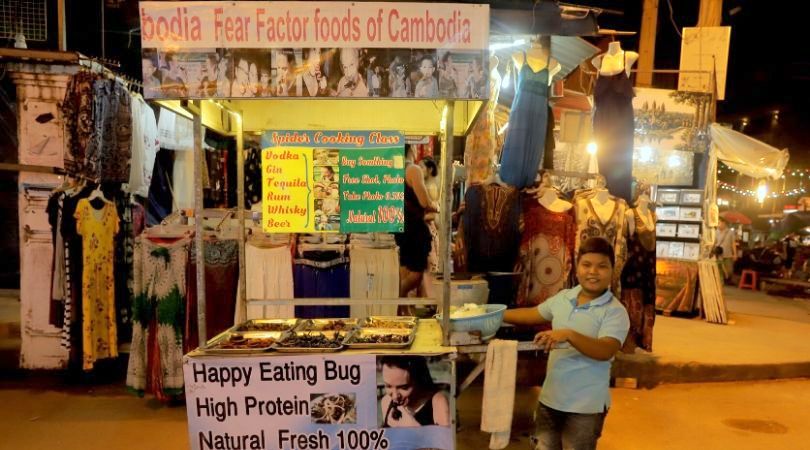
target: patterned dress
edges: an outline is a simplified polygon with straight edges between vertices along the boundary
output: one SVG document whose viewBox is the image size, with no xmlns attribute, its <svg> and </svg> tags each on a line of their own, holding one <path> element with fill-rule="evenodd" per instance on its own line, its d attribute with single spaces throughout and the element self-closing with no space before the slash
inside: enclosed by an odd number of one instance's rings
<svg viewBox="0 0 810 450">
<path fill-rule="evenodd" d="M 580 246 L 588 239 L 594 237 L 601 237 L 605 239 L 613 246 L 615 254 L 614 278 L 611 288 L 614 295 L 620 298 L 621 290 L 621 276 L 627 255 L 626 232 L 626 219 L 627 203 L 622 199 L 611 197 L 614 204 L 612 214 L 606 222 L 602 222 L 592 204 L 593 200 L 589 198 L 581 197 L 575 199 L 574 206 L 577 230 L 575 242 L 574 255 L 578 254 Z"/>
<path fill-rule="evenodd" d="M 133 331 L 127 375 L 127 387 L 140 394 L 147 392 L 154 393 L 158 399 L 167 400 L 170 396 L 182 394 L 184 385 L 182 367 L 183 345 L 183 330 L 185 322 L 186 288 L 187 284 L 186 278 L 190 249 L 190 238 L 185 238 L 164 244 L 154 242 L 141 235 L 135 240 L 134 263 L 134 277 L 135 297 L 133 301 Z"/>
<path fill-rule="evenodd" d="M 630 331 L 622 351 L 633 353 L 636 347 L 640 347 L 647 351 L 652 351 L 653 326 L 655 321 L 656 263 L 656 249 L 655 216 L 652 214 L 652 224 L 649 228 L 645 223 L 636 209 L 632 209 L 632 215 L 635 222 L 635 233 L 628 238 L 628 257 L 622 273 L 622 290 L 620 299 L 627 310 L 630 320 Z"/>
<path fill-rule="evenodd" d="M 464 239 L 464 247 L 467 253 L 466 263 L 468 272 L 509 272 L 513 270 L 517 259 L 520 237 L 519 223 L 520 215 L 520 200 L 519 191 L 514 187 L 492 184 L 488 185 L 474 185 L 469 188 L 465 196 L 466 207 L 462 220 Z"/>
<path fill-rule="evenodd" d="M 78 203 L 74 216 L 77 222 L 77 231 L 82 237 L 83 258 L 82 289 L 83 370 L 91 370 L 98 359 L 118 357 L 115 298 L 114 265 L 114 238 L 119 230 L 119 221 L 115 205 L 104 200 L 101 209 L 96 208 L 86 199 L 82 199 Z"/>
<path fill-rule="evenodd" d="M 66 143 L 65 166 L 66 172 L 71 175 L 84 174 L 84 167 L 87 147 L 94 130 L 93 105 L 93 83 L 99 77 L 89 72 L 80 71 L 72 77 L 66 90 L 65 98 L 62 104 L 62 114 L 64 119 Z"/>
<path fill-rule="evenodd" d="M 514 272 L 522 272 L 517 298 L 517 304 L 522 307 L 534 306 L 538 305 L 568 286 L 573 259 L 573 250 L 576 230 L 574 218 L 569 211 L 563 212 L 550 211 L 542 205 L 532 196 L 525 196 L 523 202 L 523 218 L 524 226 L 519 259 Z"/>
<path fill-rule="evenodd" d="M 103 182 L 128 182 L 130 171 L 130 162 L 132 147 L 132 136 L 131 97 L 128 91 L 121 85 L 113 80 L 102 79 L 94 81 L 93 88 L 93 110 L 94 130 L 87 147 L 85 172 L 90 178 L 99 180 Z"/>
</svg>

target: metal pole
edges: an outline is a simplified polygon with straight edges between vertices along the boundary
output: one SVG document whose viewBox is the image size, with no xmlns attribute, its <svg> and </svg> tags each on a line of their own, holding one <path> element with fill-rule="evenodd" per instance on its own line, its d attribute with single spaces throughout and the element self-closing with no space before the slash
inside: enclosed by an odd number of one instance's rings
<svg viewBox="0 0 810 450">
<path fill-rule="evenodd" d="M 442 287 L 442 301 L 441 305 L 443 338 L 443 345 L 450 346 L 450 325 L 449 318 L 450 314 L 451 270 L 452 213 L 453 164 L 452 160 L 454 152 L 454 125 L 455 105 L 454 100 L 449 100 L 446 105 L 446 113 L 445 142 L 442 147 L 441 162 L 443 169 L 443 184 L 440 197 L 440 205 L 442 221 L 441 225 L 440 248 L 439 254 L 443 272 Z"/>
<path fill-rule="evenodd" d="M 239 294 L 240 298 L 237 304 L 242 306 L 245 310 L 238 316 L 246 317 L 246 257 L 245 249 L 246 241 L 245 222 L 244 211 L 245 205 L 244 186 L 245 182 L 244 169 L 244 155 L 243 124 L 241 113 L 230 112 L 231 117 L 235 119 L 237 123 L 236 129 L 237 173 L 237 212 L 236 216 L 239 222 Z"/>
<path fill-rule="evenodd" d="M 194 166 L 195 220 L 196 277 L 197 301 L 197 315 L 199 346 L 204 345 L 207 341 L 206 318 L 206 301 L 204 251 L 204 234 L 202 213 L 204 208 L 203 201 L 202 173 L 203 169 L 203 134 L 201 101 L 193 100 L 195 108 L 193 119 L 194 156 L 193 161 Z"/>
</svg>

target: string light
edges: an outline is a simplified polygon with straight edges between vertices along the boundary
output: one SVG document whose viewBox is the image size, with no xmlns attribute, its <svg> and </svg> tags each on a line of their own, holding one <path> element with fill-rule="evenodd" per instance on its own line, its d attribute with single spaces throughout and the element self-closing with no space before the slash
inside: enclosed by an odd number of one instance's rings
<svg viewBox="0 0 810 450">
<path fill-rule="evenodd" d="M 768 190 L 767 185 L 763 179 L 762 181 L 760 181 L 757 187 L 756 194 L 757 199 L 759 203 L 763 203 L 766 198 L 768 194 Z"/>
<path fill-rule="evenodd" d="M 718 181 L 718 187 L 725 190 L 732 192 L 739 195 L 751 197 L 757 197 L 758 192 L 754 190 L 739 187 L 722 181 Z M 772 199 L 791 197 L 806 193 L 806 189 L 802 187 L 784 191 L 765 193 L 763 200 L 767 198 Z"/>
</svg>

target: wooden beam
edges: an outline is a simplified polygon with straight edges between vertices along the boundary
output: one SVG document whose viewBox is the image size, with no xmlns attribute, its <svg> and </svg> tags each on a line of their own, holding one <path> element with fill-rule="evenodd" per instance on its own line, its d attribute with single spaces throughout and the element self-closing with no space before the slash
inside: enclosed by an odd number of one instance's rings
<svg viewBox="0 0 810 450">
<path fill-rule="evenodd" d="M 57 27 L 58 47 L 59 51 L 66 51 L 67 47 L 66 42 L 66 27 L 65 4 L 65 0 L 57 0 Z"/>
<path fill-rule="evenodd" d="M 642 87 L 652 87 L 655 53 L 655 49 L 659 0 L 643 0 L 643 11 L 640 38 L 638 66 L 638 72 L 636 78 L 636 85 Z"/>
<path fill-rule="evenodd" d="M 701 0 L 700 3 L 699 16 L 697 26 L 700 27 L 716 27 L 721 25 L 723 5 L 723 0 Z"/>
</svg>

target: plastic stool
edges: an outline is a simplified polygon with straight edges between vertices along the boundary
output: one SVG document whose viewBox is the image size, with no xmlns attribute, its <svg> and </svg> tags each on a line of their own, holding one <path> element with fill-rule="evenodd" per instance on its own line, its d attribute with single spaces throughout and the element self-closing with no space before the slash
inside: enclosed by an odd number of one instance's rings
<svg viewBox="0 0 810 450">
<path fill-rule="evenodd" d="M 758 273 L 754 270 L 746 269 L 742 271 L 741 278 L 737 288 L 742 289 L 758 290 Z"/>
</svg>

